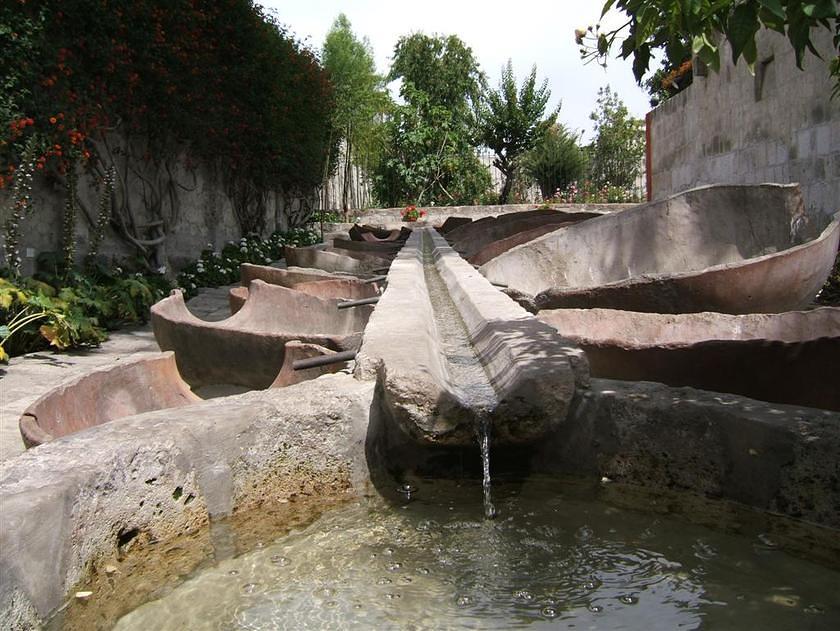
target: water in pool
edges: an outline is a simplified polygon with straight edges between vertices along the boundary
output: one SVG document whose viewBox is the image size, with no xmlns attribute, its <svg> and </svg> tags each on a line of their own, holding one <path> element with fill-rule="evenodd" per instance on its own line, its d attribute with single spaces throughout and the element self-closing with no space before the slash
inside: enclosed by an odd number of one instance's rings
<svg viewBox="0 0 840 631">
<path fill-rule="evenodd" d="M 565 481 L 535 478 L 522 482 L 499 482 L 493 486 L 497 518 L 485 519 L 480 486 L 475 482 L 420 482 L 406 503 L 395 506 L 376 496 L 331 510 L 307 527 L 284 536 L 253 551 L 203 570 L 160 599 L 143 605 L 118 621 L 117 629 L 454 629 L 571 628 L 578 629 L 840 629 L 840 573 L 782 553 L 767 537 L 748 538 L 720 533 L 676 519 L 618 508 L 593 500 L 590 493 Z"/>
</svg>

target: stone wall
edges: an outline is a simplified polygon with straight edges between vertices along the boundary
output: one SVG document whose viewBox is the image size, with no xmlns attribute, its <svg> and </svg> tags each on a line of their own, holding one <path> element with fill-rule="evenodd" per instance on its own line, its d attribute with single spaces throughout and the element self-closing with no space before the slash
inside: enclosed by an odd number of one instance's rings
<svg viewBox="0 0 840 631">
<path fill-rule="evenodd" d="M 154 192 L 139 178 L 134 178 L 126 194 L 125 187 L 118 186 L 117 200 L 127 199 L 137 223 L 151 222 L 157 218 L 147 210 L 148 205 L 160 204 L 166 237 L 165 243 L 157 258 L 169 270 L 178 270 L 199 256 L 202 249 L 209 245 L 218 251 L 230 240 L 237 240 L 242 236 L 231 201 L 218 177 L 201 169 L 191 170 L 175 167 L 172 187 L 160 186 Z M 22 221 L 22 237 L 20 246 L 23 274 L 34 272 L 37 256 L 43 252 L 59 252 L 62 247 L 62 223 L 66 195 L 64 186 L 54 179 L 38 175 L 33 190 L 33 211 Z M 88 251 L 88 244 L 97 218 L 99 194 L 89 177 L 82 175 L 79 181 L 79 202 L 75 226 L 76 256 L 80 262 Z M 270 191 L 265 196 L 264 218 L 267 234 L 276 229 L 287 230 L 292 216 L 303 208 L 311 208 L 314 198 L 306 199 L 286 194 L 281 191 Z M 107 258 L 123 259 L 136 257 L 138 250 L 119 235 L 112 226 L 108 227 L 99 253 Z M 5 225 L 10 212 L 9 197 L 0 194 L 0 230 L 5 238 Z M 0 267 L 6 266 L 4 247 L 0 238 Z M 154 229 L 138 230 L 142 237 L 155 237 Z"/>
<path fill-rule="evenodd" d="M 840 209 L 840 99 L 830 100 L 832 85 L 825 62 L 806 52 L 803 71 L 796 68 L 793 49 L 786 37 L 767 30 L 758 34 L 758 59 L 753 76 L 743 61 L 733 67 L 728 44 L 721 49 L 722 67 L 719 73 L 709 72 L 707 77 L 695 76 L 692 86 L 662 104 L 648 115 L 652 180 L 652 199 L 660 199 L 695 186 L 718 183 L 800 183 L 807 208 L 830 214 Z M 825 60 L 838 53 L 833 49 L 830 31 L 822 29 L 813 33 L 816 46 Z"/>
</svg>

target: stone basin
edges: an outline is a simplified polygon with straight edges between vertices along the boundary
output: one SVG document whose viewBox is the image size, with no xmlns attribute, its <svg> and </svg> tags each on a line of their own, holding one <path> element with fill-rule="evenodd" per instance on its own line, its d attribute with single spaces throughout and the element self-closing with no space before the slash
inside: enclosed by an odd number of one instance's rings
<svg viewBox="0 0 840 631">
<path fill-rule="evenodd" d="M 690 314 L 658 314 L 602 309 L 564 309 L 539 311 L 538 318 L 585 350 L 593 376 L 634 381 L 655 381 L 674 386 L 689 386 L 711 391 L 735 393 L 761 400 L 835 410 L 840 410 L 840 388 L 837 384 L 837 370 L 840 360 L 840 308 L 823 307 L 809 311 L 763 314 L 733 315 L 707 312 Z"/>
<path fill-rule="evenodd" d="M 396 252 L 395 250 L 388 251 L 368 249 L 346 249 L 341 247 L 329 246 L 321 251 L 325 253 L 333 253 L 360 261 L 363 265 L 367 265 L 372 270 L 376 266 L 383 267 L 389 264 Z M 362 242 L 350 242 L 348 243 L 360 243 Z"/>
<path fill-rule="evenodd" d="M 90 574 L 119 583 L 128 577 L 114 572 L 129 554 L 150 554 L 162 562 L 191 535 L 206 543 L 220 560 L 231 554 L 228 528 L 217 521 L 227 516 L 248 518 L 248 510 L 291 512 L 296 503 L 315 498 L 323 503 L 357 498 L 374 492 L 372 477 L 385 475 L 383 484 L 393 489 L 397 483 L 372 458 L 392 457 L 388 470 L 407 471 L 407 462 L 376 446 L 383 430 L 376 402 L 377 383 L 342 375 L 332 375 L 297 385 L 121 419 L 52 442 L 0 464 L 0 568 L 0 628 L 39 628 L 87 586 Z M 840 558 L 840 491 L 836 484 L 836 460 L 840 444 L 840 414 L 811 409 L 772 405 L 740 397 L 654 384 L 594 379 L 588 387 L 576 390 L 566 420 L 527 452 L 516 452 L 521 469 L 548 474 L 571 470 L 598 480 L 636 510 L 643 504 L 666 513 L 679 503 L 669 492 L 695 493 L 721 510 L 727 501 L 782 515 L 761 530 L 767 540 L 836 564 Z M 661 493 L 633 505 L 633 489 Z M 107 594 L 96 592 L 83 607 L 98 607 Z"/>
<path fill-rule="evenodd" d="M 386 242 L 405 241 L 411 233 L 410 229 L 403 227 L 399 229 L 388 230 L 375 227 L 376 226 L 354 224 L 348 231 L 351 239 L 357 241 L 380 242 Z"/>
<path fill-rule="evenodd" d="M 295 248 L 285 247 L 284 252 L 286 263 L 291 267 L 302 267 L 322 270 L 326 272 L 340 272 L 362 276 L 373 273 L 374 268 L 387 267 L 387 263 L 378 258 L 363 261 L 341 253 L 327 251 L 323 248 L 308 247 L 302 248 Z"/>
<path fill-rule="evenodd" d="M 315 344 L 337 351 L 355 349 L 372 310 L 368 305 L 340 311 L 337 307 L 339 300 L 321 298 L 288 288 L 255 280 L 250 283 L 249 297 L 242 308 L 228 319 L 216 322 L 203 321 L 190 313 L 184 302 L 183 294 L 178 290 L 152 307 L 151 317 L 156 339 L 162 350 L 174 350 L 180 373 L 193 388 L 216 384 L 230 384 L 259 389 L 269 387 L 277 376 L 284 362 L 285 343 L 294 340 Z"/>
<path fill-rule="evenodd" d="M 471 259 L 484 249 L 501 240 L 510 238 L 527 231 L 545 230 L 533 237 L 552 231 L 550 227 L 557 229 L 565 225 L 571 225 L 596 217 L 600 217 L 603 213 L 585 212 L 571 212 L 549 209 L 537 209 L 529 211 L 505 214 L 494 217 L 485 217 L 453 229 L 446 234 L 446 240 L 465 258 L 472 263 L 480 264 Z M 518 245 L 531 239 L 526 239 L 508 246 Z"/>
<path fill-rule="evenodd" d="M 359 252 L 389 257 L 393 256 L 403 245 L 404 241 L 382 242 L 373 242 L 365 240 L 360 241 L 338 237 L 333 238 L 333 247 L 338 250 L 345 250 L 353 252 Z"/>
<path fill-rule="evenodd" d="M 324 280 L 353 278 L 343 274 L 336 274 L 318 269 L 291 266 L 282 268 L 245 263 L 240 265 L 240 284 L 247 287 L 252 280 L 258 279 L 270 284 L 291 288 L 300 283 Z"/>
<path fill-rule="evenodd" d="M 773 313 L 802 309 L 810 303 L 827 278 L 840 242 L 840 212 L 833 217 L 805 215 L 798 185 L 761 184 L 707 186 L 557 230 L 511 250 L 482 265 L 481 272 L 491 281 L 509 286 L 511 294 L 530 310 L 597 307 L 664 313 L 713 311 L 727 313 Z"/>
<path fill-rule="evenodd" d="M 346 251 L 338 252 L 316 247 L 303 247 L 299 248 L 285 247 L 284 252 L 288 266 L 319 269 L 328 272 L 341 272 L 358 275 L 365 275 L 373 273 L 376 268 L 387 267 L 388 261 L 381 258 L 362 254 L 356 258 L 348 255 Z"/>
<path fill-rule="evenodd" d="M 202 401 L 179 375 L 173 352 L 144 353 L 141 357 L 96 369 L 50 390 L 29 406 L 20 418 L 19 425 L 24 444 L 30 448 L 66 435 L 120 418 L 155 410 L 180 407 Z"/>
<path fill-rule="evenodd" d="M 294 283 L 290 288 L 320 298 L 331 299 L 354 300 L 379 296 L 379 287 L 377 283 L 364 283 L 356 279 L 348 278 L 332 278 L 334 279 L 318 280 Z M 231 314 L 235 314 L 247 301 L 249 294 L 248 287 L 232 287 L 229 292 L 229 298 Z"/>
</svg>

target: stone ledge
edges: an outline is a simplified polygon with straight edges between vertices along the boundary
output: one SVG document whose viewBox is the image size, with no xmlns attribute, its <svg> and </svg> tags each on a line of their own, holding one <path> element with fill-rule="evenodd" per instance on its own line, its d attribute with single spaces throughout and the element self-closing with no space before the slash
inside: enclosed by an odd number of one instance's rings
<svg viewBox="0 0 840 631">
<path fill-rule="evenodd" d="M 66 593 L 78 582 L 98 559 L 112 555 L 131 541 L 164 541 L 205 526 L 209 520 L 302 494 L 346 498 L 362 492 L 369 485 L 364 446 L 373 386 L 346 375 L 332 375 L 287 388 L 253 393 L 119 420 L 50 442 L 0 464 L 0 614 L 1 628 L 36 628 L 62 605 Z"/>
</svg>

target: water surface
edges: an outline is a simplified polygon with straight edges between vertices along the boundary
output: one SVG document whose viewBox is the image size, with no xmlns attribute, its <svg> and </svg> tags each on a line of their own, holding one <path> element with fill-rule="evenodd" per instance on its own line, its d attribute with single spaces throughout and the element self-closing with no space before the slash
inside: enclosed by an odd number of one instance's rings
<svg viewBox="0 0 840 631">
<path fill-rule="evenodd" d="M 556 628 L 593 629 L 840 629 L 840 573 L 781 553 L 767 537 L 748 538 L 720 533 L 673 518 L 620 509 L 594 500 L 589 490 L 562 480 L 534 478 L 524 482 L 496 481 L 493 493 L 499 516 L 493 520 L 484 519 L 480 482 L 422 481 L 407 503 L 393 507 L 377 496 L 331 510 L 309 526 L 255 550 L 202 571 L 160 600 L 148 603 L 118 621 L 117 629 L 332 629 L 341 628 L 420 629 L 470 628 L 475 629 Z"/>
</svg>

